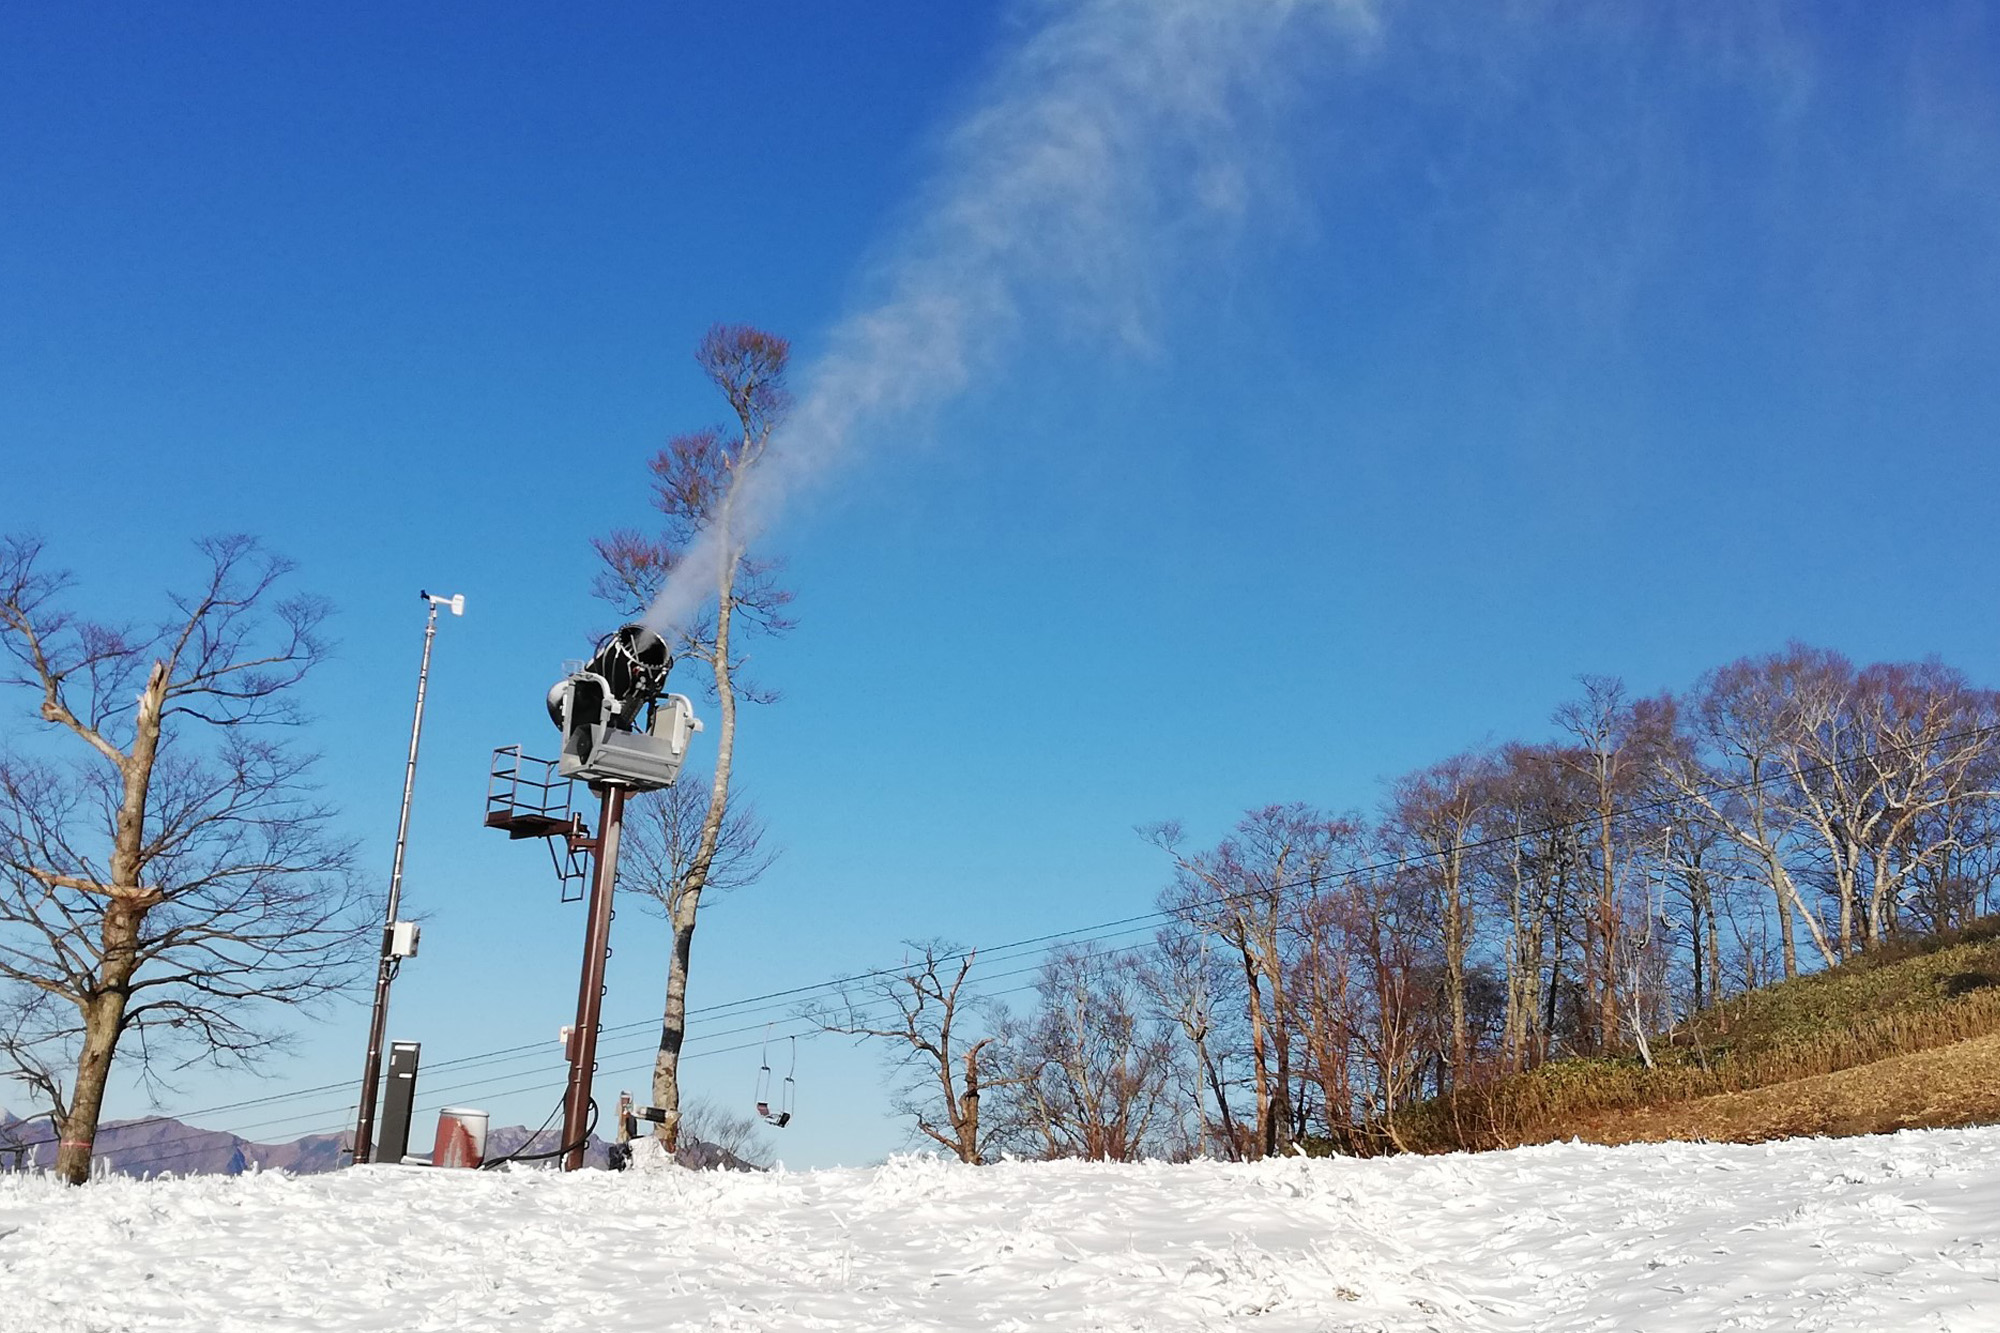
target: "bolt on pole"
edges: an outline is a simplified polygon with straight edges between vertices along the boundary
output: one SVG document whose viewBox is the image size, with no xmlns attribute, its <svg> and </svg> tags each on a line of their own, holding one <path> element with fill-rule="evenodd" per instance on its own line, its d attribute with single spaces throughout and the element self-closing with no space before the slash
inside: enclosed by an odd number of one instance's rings
<svg viewBox="0 0 2000 1333">
<path fill-rule="evenodd" d="M 443 598 L 419 591 L 429 604 L 390 882 L 353 1147 L 353 1163 L 362 1164 L 372 1161 L 377 1092 L 391 985 L 399 968 L 394 950 L 394 935 L 400 907 L 401 884 L 427 689 L 428 673 L 440 604 L 451 607 L 454 615 L 463 615 L 464 597 Z"/>
<path fill-rule="evenodd" d="M 575 1025 L 570 1040 L 571 1067 L 564 1103 L 564 1171 L 575 1171 L 584 1163 L 602 998 L 604 991 L 616 873 L 625 797 L 622 785 L 602 788 L 602 809 L 596 851 L 596 864 L 587 912 L 586 934 Z"/>
</svg>

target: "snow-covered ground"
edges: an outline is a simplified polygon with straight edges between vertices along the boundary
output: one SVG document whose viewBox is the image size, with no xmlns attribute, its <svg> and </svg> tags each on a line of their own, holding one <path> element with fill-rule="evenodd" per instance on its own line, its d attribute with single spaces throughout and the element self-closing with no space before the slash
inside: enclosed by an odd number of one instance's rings
<svg viewBox="0 0 2000 1333">
<path fill-rule="evenodd" d="M 976 1170 L 913 1157 L 872 1169 L 748 1175 L 661 1170 L 568 1176 L 365 1168 L 327 1176 L 113 1180 L 75 1191 L 34 1176 L 0 1179 L 0 1328 L 25 1330 L 654 1329 L 1859 1330 L 2000 1330 L 2000 1128 L 1759 1146 L 1543 1147 L 1475 1157 L 1134 1166 L 1008 1164 Z"/>
</svg>

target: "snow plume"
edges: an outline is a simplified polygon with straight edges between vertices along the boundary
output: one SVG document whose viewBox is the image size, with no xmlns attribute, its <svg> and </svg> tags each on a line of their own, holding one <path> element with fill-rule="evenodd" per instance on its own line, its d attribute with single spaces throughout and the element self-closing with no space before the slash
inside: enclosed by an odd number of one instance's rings
<svg viewBox="0 0 2000 1333">
<path fill-rule="evenodd" d="M 732 501 L 737 538 L 747 540 L 770 524 L 789 496 L 870 430 L 941 405 L 992 364 L 1027 320 L 1046 317 L 1128 344 L 1144 344 L 1157 277 L 1180 252 L 1229 228 L 1272 176 L 1273 130 L 1300 75 L 1329 57 L 1328 39 L 1368 42 L 1377 28 L 1373 0 L 1041 0 L 1018 10 L 1027 27 L 943 141 L 939 167 L 868 285 L 879 295 L 832 329 L 824 356 L 803 373 L 797 406 L 760 465 L 739 476 Z M 710 531 L 684 555 L 646 618 L 658 630 L 686 624 L 714 591 L 723 542 Z"/>
</svg>

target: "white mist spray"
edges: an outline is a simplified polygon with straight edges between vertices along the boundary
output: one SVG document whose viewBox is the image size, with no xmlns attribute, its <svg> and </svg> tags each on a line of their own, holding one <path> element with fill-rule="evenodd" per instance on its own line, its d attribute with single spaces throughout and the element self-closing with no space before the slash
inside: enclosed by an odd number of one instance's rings
<svg viewBox="0 0 2000 1333">
<path fill-rule="evenodd" d="M 1271 131 L 1299 74 L 1330 55 L 1328 36 L 1370 37 L 1376 24 L 1373 0 L 1080 0 L 1028 6 L 1023 15 L 1047 18 L 1007 54 L 945 141 L 942 164 L 920 200 L 915 222 L 890 250 L 876 277 L 880 298 L 842 321 L 829 336 L 827 353 L 805 373 L 797 407 L 758 466 L 739 476 L 731 505 L 737 541 L 748 541 L 768 526 L 791 494 L 868 428 L 942 404 L 997 358 L 1032 304 L 1132 343 L 1143 341 L 1157 275 L 1186 240 L 1225 227 L 1242 212 L 1269 169 Z M 710 530 L 686 552 L 645 619 L 661 632 L 688 622 L 714 592 L 724 542 Z"/>
</svg>

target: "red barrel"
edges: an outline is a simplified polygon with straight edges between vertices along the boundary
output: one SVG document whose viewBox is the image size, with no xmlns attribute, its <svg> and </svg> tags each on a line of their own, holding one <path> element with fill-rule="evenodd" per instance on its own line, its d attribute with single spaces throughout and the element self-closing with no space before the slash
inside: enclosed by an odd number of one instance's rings
<svg viewBox="0 0 2000 1333">
<path fill-rule="evenodd" d="M 432 1161 L 433 1166 L 443 1168 L 477 1168 L 483 1163 L 489 1116 L 485 1111 L 462 1108 L 444 1108 L 440 1110 Z"/>
</svg>

